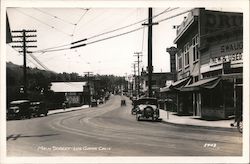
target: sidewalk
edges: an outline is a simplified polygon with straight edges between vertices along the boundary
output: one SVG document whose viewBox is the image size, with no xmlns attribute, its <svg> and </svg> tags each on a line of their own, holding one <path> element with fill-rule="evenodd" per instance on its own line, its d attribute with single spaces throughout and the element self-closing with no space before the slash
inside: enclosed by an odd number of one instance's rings
<svg viewBox="0 0 250 164">
<path fill-rule="evenodd" d="M 234 122 L 234 119 L 220 120 L 206 120 L 202 119 L 198 116 L 179 116 L 175 114 L 177 113 L 172 112 L 168 112 L 161 109 L 160 110 L 160 119 L 161 117 L 163 121 L 169 123 L 182 125 L 187 126 L 194 126 L 210 128 L 218 128 L 232 130 L 232 129 L 236 129 L 235 127 L 231 127 L 230 124 Z"/>
<path fill-rule="evenodd" d="M 82 109 L 89 108 L 89 105 L 85 105 L 78 107 L 74 107 L 63 109 L 50 110 L 48 111 L 48 115 L 50 115 L 54 114 L 67 112 L 74 111 Z"/>
</svg>

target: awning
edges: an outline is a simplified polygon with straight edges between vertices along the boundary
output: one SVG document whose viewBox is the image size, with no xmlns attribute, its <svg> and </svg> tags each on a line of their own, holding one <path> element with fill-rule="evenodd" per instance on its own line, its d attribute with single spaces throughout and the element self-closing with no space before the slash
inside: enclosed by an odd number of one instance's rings
<svg viewBox="0 0 250 164">
<path fill-rule="evenodd" d="M 188 81 L 190 78 L 190 77 L 186 78 L 185 78 L 181 80 L 177 81 L 172 84 L 171 85 L 169 88 L 178 88 L 185 85 Z"/>
<path fill-rule="evenodd" d="M 213 77 L 215 78 L 210 78 L 201 80 L 192 84 L 186 86 L 181 89 L 181 91 L 197 91 L 201 89 L 212 89 L 217 86 L 221 79 L 220 77 Z"/>
<path fill-rule="evenodd" d="M 169 92 L 171 89 L 168 87 L 163 87 L 165 88 L 160 88 L 160 92 Z"/>
<path fill-rule="evenodd" d="M 189 77 L 182 79 L 173 83 L 168 87 L 160 88 L 160 92 L 168 92 L 181 90 L 181 88 L 182 88 L 186 85 L 187 85 L 190 79 L 190 77 Z"/>
</svg>

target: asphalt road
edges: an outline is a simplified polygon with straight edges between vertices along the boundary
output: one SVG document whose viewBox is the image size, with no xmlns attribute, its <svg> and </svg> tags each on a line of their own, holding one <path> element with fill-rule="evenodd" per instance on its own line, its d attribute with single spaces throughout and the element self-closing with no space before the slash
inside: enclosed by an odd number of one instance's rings
<svg viewBox="0 0 250 164">
<path fill-rule="evenodd" d="M 76 111 L 50 115 L 46 117 L 42 117 L 23 120 L 13 120 L 7 121 L 7 156 L 242 156 L 242 135 L 237 132 L 226 131 L 215 129 L 209 129 L 194 127 L 186 127 L 168 124 L 163 122 L 141 121 L 136 121 L 135 116 L 130 114 L 131 104 L 127 98 L 127 106 L 123 107 L 120 106 L 121 96 L 111 96 L 111 98 L 107 103 L 94 108 L 89 108 Z"/>
</svg>

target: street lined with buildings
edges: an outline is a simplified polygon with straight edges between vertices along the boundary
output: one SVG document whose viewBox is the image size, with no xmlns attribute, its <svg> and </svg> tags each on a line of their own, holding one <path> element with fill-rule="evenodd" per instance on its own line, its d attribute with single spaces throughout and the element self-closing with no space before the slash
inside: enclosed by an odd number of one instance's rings
<svg viewBox="0 0 250 164">
<path fill-rule="evenodd" d="M 74 35 L 75 30 L 84 31 L 80 25 L 88 14 L 92 17 L 101 11 L 109 13 L 116 13 L 120 10 L 106 9 L 81 8 L 81 12 L 75 9 L 67 10 L 54 9 L 55 15 L 60 14 L 66 18 L 65 11 L 80 13 L 81 17 L 75 22 L 70 44 L 55 46 L 31 52 L 31 57 L 45 69 L 26 67 L 26 48 L 35 48 L 26 44 L 37 41 L 27 40 L 26 32 L 40 32 L 35 30 L 11 31 L 11 24 L 7 23 L 9 35 L 7 35 L 9 43 L 23 43 L 22 48 L 24 65 L 19 66 L 7 61 L 6 66 L 7 70 L 6 127 L 7 156 L 80 156 L 84 157 L 93 156 L 130 156 L 134 157 L 155 156 L 222 157 L 238 157 L 243 161 L 248 148 L 243 140 L 248 131 L 243 132 L 243 126 L 249 128 L 243 120 L 248 119 L 244 114 L 243 91 L 243 46 L 243 12 L 215 10 L 204 8 L 195 8 L 179 11 L 179 7 L 165 9 L 157 14 L 153 12 L 155 8 L 150 7 L 146 9 L 136 9 L 137 13 L 147 11 L 147 18 L 134 23 L 109 30 L 84 38 L 80 35 Z M 169 71 L 156 71 L 153 62 L 160 55 L 153 52 L 153 48 L 159 44 L 159 35 L 154 35 L 161 23 L 181 16 L 183 18 L 181 22 L 169 23 L 176 32 L 175 38 L 171 40 L 171 45 L 167 45 L 159 52 L 169 56 L 169 61 L 165 61 L 165 66 L 170 67 Z M 95 57 L 96 67 L 101 68 L 102 60 L 106 62 L 105 56 L 110 54 L 109 50 L 117 50 L 121 53 L 114 53 L 109 62 L 104 64 L 106 68 L 121 64 L 123 51 L 133 51 L 133 58 L 132 73 L 121 71 L 122 76 L 111 73 L 119 70 L 115 67 L 103 74 L 99 74 L 91 68 L 88 58 Z M 68 62 L 68 72 L 57 73 L 49 70 L 37 57 L 63 53 Z M 133 41 L 118 42 L 119 38 L 141 30 L 143 31 L 141 50 L 134 51 L 126 45 Z M 32 10 L 23 9 L 24 13 L 38 13 L 38 19 L 44 19 L 44 13 L 51 16 L 53 10 L 36 8 Z M 88 49 L 90 45 L 114 38 L 118 40 L 109 45 L 104 44 L 100 47 L 93 45 L 92 49 Z M 23 34 L 23 41 L 16 41 L 17 36 L 11 36 L 11 32 Z M 144 51 L 144 42 L 145 29 L 147 29 L 147 52 Z M 80 62 L 79 73 L 73 72 L 73 67 Z M 15 8 L 8 11 L 13 15 L 17 14 Z M 172 31 L 166 30 L 166 34 L 172 35 Z M 59 67 L 67 67 L 60 62 Z M 142 59 L 147 56 L 146 64 Z M 69 62 L 77 59 L 75 64 Z M 85 69 L 87 64 L 90 69 Z M 169 41 L 169 37 L 163 36 Z M 54 15 L 53 19 L 59 18 Z M 114 25 L 107 22 L 109 26 Z M 98 58 L 99 53 L 103 55 Z M 167 17 L 162 18 L 166 13 Z"/>
<path fill-rule="evenodd" d="M 21 120 L 11 120 L 7 122 L 7 152 L 8 156 L 89 156 L 170 156 L 186 156 L 190 155 L 201 156 L 239 156 L 242 152 L 242 135 L 232 130 L 228 130 L 210 129 L 198 127 L 185 127 L 158 122 L 146 121 L 137 122 L 135 116 L 131 115 L 131 103 L 127 97 L 127 106 L 120 107 L 121 96 L 111 96 L 111 99 L 105 104 L 91 108 L 86 108 L 74 111 L 49 115 L 47 117 L 43 117 Z"/>
</svg>

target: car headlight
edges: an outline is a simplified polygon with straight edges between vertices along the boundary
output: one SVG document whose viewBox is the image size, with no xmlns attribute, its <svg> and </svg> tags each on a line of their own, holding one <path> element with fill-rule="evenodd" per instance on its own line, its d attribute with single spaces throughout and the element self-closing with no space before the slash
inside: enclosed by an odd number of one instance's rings
<svg viewBox="0 0 250 164">
<path fill-rule="evenodd" d="M 21 110 L 17 109 L 16 108 L 15 113 L 19 113 L 19 111 Z"/>
</svg>

